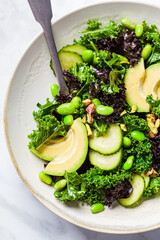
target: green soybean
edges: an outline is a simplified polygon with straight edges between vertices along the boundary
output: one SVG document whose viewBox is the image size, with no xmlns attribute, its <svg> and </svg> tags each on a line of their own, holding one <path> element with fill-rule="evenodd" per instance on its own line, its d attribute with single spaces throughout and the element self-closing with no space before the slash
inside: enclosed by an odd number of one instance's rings
<svg viewBox="0 0 160 240">
<path fill-rule="evenodd" d="M 52 180 L 51 176 L 48 175 L 43 172 L 40 172 L 39 175 L 40 180 L 49 185 L 52 183 Z"/>
<path fill-rule="evenodd" d="M 145 140 L 145 136 L 143 132 L 136 130 L 132 132 L 131 133 L 131 137 L 136 140 L 139 141 L 144 141 Z"/>
<path fill-rule="evenodd" d="M 75 97 L 71 100 L 71 104 L 73 104 L 75 108 L 79 108 L 81 104 L 81 98 L 78 96 Z"/>
<path fill-rule="evenodd" d="M 56 84 L 52 84 L 51 87 L 51 92 L 54 98 L 57 94 L 58 95 L 59 86 Z"/>
<path fill-rule="evenodd" d="M 152 50 L 152 46 L 150 44 L 146 44 L 142 51 L 141 55 L 144 60 L 148 59 L 148 58 L 151 54 Z"/>
<path fill-rule="evenodd" d="M 55 182 L 54 188 L 56 191 L 60 191 L 64 188 L 66 187 L 67 183 L 66 179 L 61 179 L 63 180 L 59 180 L 56 184 Z"/>
<path fill-rule="evenodd" d="M 84 51 L 82 55 L 82 58 L 84 62 L 91 63 L 93 59 L 93 51 L 92 50 L 88 50 L 88 49 Z"/>
<path fill-rule="evenodd" d="M 124 171 L 125 170 L 128 170 L 132 167 L 134 159 L 134 156 L 129 156 L 123 166 Z"/>
<path fill-rule="evenodd" d="M 104 210 L 104 205 L 100 203 L 96 203 L 92 205 L 91 208 L 91 212 L 94 213 L 98 213 Z"/>
<path fill-rule="evenodd" d="M 97 98 L 94 98 L 92 101 L 93 105 L 94 103 L 96 107 L 97 106 L 101 105 L 101 101 Z"/>
<path fill-rule="evenodd" d="M 142 24 L 138 24 L 139 25 L 136 25 L 135 30 L 135 34 L 138 38 L 139 37 L 143 34 L 143 25 Z"/>
<path fill-rule="evenodd" d="M 125 148 L 129 148 L 131 146 L 131 142 L 130 138 L 126 137 L 124 137 L 123 140 L 123 145 Z"/>
<path fill-rule="evenodd" d="M 57 108 L 57 112 L 62 115 L 69 115 L 74 113 L 75 109 L 74 105 L 71 103 L 65 103 L 61 105 Z"/>
<path fill-rule="evenodd" d="M 131 30 L 134 30 L 136 26 L 135 23 L 128 19 L 124 18 L 122 19 L 121 20 L 121 24 L 125 27 Z"/>
<path fill-rule="evenodd" d="M 73 116 L 72 115 L 68 115 L 64 117 L 63 121 L 65 125 L 72 125 L 73 123 Z"/>
<path fill-rule="evenodd" d="M 100 115 L 111 115 L 113 113 L 114 109 L 111 107 L 102 105 L 98 105 L 96 109 L 96 112 Z"/>
</svg>

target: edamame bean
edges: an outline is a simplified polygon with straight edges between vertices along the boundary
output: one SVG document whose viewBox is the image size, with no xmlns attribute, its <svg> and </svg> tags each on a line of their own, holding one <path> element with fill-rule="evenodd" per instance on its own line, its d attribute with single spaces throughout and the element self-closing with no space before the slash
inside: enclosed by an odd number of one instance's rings
<svg viewBox="0 0 160 240">
<path fill-rule="evenodd" d="M 131 137 L 136 140 L 139 141 L 144 141 L 145 140 L 145 136 L 143 132 L 136 130 L 132 132 L 131 133 Z"/>
<path fill-rule="evenodd" d="M 91 63 L 93 59 L 93 51 L 92 50 L 88 50 L 88 49 L 84 51 L 82 55 L 82 58 L 84 62 Z"/>
<path fill-rule="evenodd" d="M 97 98 L 94 98 L 92 101 L 92 102 L 96 107 L 100 105 L 101 105 L 101 101 Z"/>
<path fill-rule="evenodd" d="M 152 51 L 152 46 L 150 44 L 146 44 L 142 51 L 141 55 L 144 60 L 148 59 L 148 58 L 150 55 Z"/>
<path fill-rule="evenodd" d="M 136 25 L 135 30 L 135 34 L 138 38 L 139 37 L 143 34 L 143 25 L 142 24 L 138 24 L 139 25 Z"/>
<path fill-rule="evenodd" d="M 74 106 L 75 108 L 79 108 L 81 104 L 81 98 L 78 96 L 74 97 L 71 101 L 71 102 Z"/>
<path fill-rule="evenodd" d="M 134 30 L 136 26 L 135 23 L 128 19 L 124 18 L 122 19 L 121 20 L 121 24 L 125 27 L 129 29 Z"/>
<path fill-rule="evenodd" d="M 56 84 L 52 84 L 51 87 L 51 92 L 54 98 L 57 94 L 58 95 L 59 86 Z"/>
<path fill-rule="evenodd" d="M 104 210 L 104 205 L 100 203 L 96 203 L 92 205 L 91 208 L 91 212 L 94 213 L 98 213 Z"/>
<path fill-rule="evenodd" d="M 113 113 L 114 109 L 111 107 L 102 105 L 98 105 L 96 109 L 96 112 L 101 115 L 111 115 Z"/>
<path fill-rule="evenodd" d="M 74 113 L 75 109 L 74 105 L 70 103 L 63 103 L 65 104 L 61 104 L 57 109 L 57 112 L 62 115 L 69 115 Z"/>
<path fill-rule="evenodd" d="M 128 137 L 124 137 L 123 140 L 123 145 L 125 148 L 129 148 L 131 145 L 131 141 Z"/>
<path fill-rule="evenodd" d="M 94 54 L 93 61 L 93 65 L 97 65 L 99 61 L 99 57 L 96 57 Z"/>
<path fill-rule="evenodd" d="M 40 172 L 39 175 L 40 180 L 49 185 L 52 183 L 52 179 L 51 176 L 50 176 L 43 172 Z"/>
<path fill-rule="evenodd" d="M 134 156 L 129 156 L 123 166 L 124 171 L 125 170 L 128 170 L 132 167 L 134 159 Z"/>
<path fill-rule="evenodd" d="M 63 180 L 59 180 L 56 184 L 55 182 L 54 188 L 56 191 L 60 191 L 64 188 L 66 187 L 67 183 L 66 179 L 61 179 Z"/>
<path fill-rule="evenodd" d="M 64 117 L 63 121 L 65 125 L 72 125 L 73 123 L 73 116 L 72 115 L 68 115 Z"/>
</svg>

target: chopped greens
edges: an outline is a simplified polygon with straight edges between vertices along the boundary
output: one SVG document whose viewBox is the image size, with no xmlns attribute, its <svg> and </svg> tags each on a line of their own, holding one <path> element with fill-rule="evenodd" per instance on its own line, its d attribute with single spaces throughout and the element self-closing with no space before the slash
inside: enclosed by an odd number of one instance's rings
<svg viewBox="0 0 160 240">
<path fill-rule="evenodd" d="M 34 154 L 47 161 L 52 161 L 45 165 L 43 176 L 52 175 L 53 185 L 56 182 L 65 178 L 65 185 L 58 190 L 55 187 L 54 196 L 61 201 L 65 202 L 78 201 L 90 204 L 100 203 L 109 207 L 117 200 L 126 206 L 130 206 L 137 202 L 143 193 L 143 198 L 147 199 L 158 195 L 160 191 L 160 97 L 159 77 L 160 71 L 160 48 L 160 33 L 156 25 L 149 26 L 145 20 L 140 24 L 143 34 L 137 35 L 135 29 L 130 24 L 137 25 L 124 18 L 121 25 L 111 20 L 105 27 L 99 19 L 88 19 L 86 29 L 80 32 L 80 39 L 73 39 L 73 44 L 65 46 L 60 50 L 61 57 L 60 62 L 62 66 L 64 78 L 68 88 L 68 93 L 61 92 L 50 101 L 48 97 L 45 104 L 37 103 L 38 110 L 33 112 L 33 117 L 38 127 L 27 136 L 30 140 L 28 147 Z M 146 81 L 148 70 L 147 68 L 157 65 L 158 78 L 154 80 Z M 152 177 L 153 172 L 157 174 L 148 183 L 146 189 L 144 186 L 143 176 L 147 175 L 148 179 Z M 146 58 L 142 53 L 147 43 L 150 44 L 150 52 L 145 54 Z M 137 193 L 136 186 L 134 181 L 141 184 L 141 194 Z M 128 169 L 124 167 L 129 159 L 133 159 Z M 70 123 L 64 120 L 67 115 L 73 121 Z M 51 60 L 50 66 L 54 74 L 54 67 Z M 150 89 L 149 95 L 143 88 L 147 84 L 146 90 Z M 132 191 L 136 195 L 136 200 L 132 198 Z M 124 144 L 124 139 L 128 139 L 129 144 Z M 58 161 L 59 167 L 55 166 Z M 46 156 L 48 149 L 50 153 Z M 112 108 L 113 112 L 108 110 Z M 53 153 L 54 157 L 49 154 Z M 156 96 L 154 100 L 152 96 Z M 136 138 L 134 134 L 138 134 Z"/>
<path fill-rule="evenodd" d="M 150 105 L 150 109 L 152 113 L 156 115 L 158 117 L 160 117 L 160 100 L 154 100 L 152 96 L 152 94 L 150 95 L 148 95 L 146 99 L 146 102 Z"/>
</svg>

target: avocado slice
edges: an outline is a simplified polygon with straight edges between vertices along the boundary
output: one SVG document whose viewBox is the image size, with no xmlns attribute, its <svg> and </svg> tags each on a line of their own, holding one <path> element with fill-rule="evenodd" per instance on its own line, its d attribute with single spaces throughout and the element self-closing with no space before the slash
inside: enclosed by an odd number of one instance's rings
<svg viewBox="0 0 160 240">
<path fill-rule="evenodd" d="M 70 172 L 76 171 L 83 163 L 85 161 L 88 150 L 88 140 L 87 131 L 85 125 L 82 123 L 80 118 L 79 118 L 75 120 L 74 121 L 66 137 L 58 140 L 51 140 L 51 139 L 45 143 L 38 149 L 32 149 L 31 151 L 39 157 L 46 160 L 51 161 L 46 167 L 44 171 L 46 174 L 58 176 L 63 176 L 65 172 L 65 171 Z"/>
<path fill-rule="evenodd" d="M 149 105 L 150 104 L 146 103 L 146 97 L 142 90 L 142 87 L 144 83 L 146 74 L 145 69 L 144 62 L 143 58 L 142 58 L 137 65 L 136 64 L 133 68 L 129 68 L 129 69 L 127 72 L 124 80 L 126 89 L 126 99 L 129 105 L 131 106 L 135 105 L 138 107 L 137 111 L 140 112 L 148 112 L 149 110 Z"/>
<path fill-rule="evenodd" d="M 150 66 L 146 69 L 146 76 L 145 81 L 143 85 L 143 91 L 145 95 L 146 96 L 147 96 L 152 93 L 153 99 L 157 100 L 157 97 L 159 100 L 160 96 L 160 63 L 156 63 L 158 64 L 154 64 Z"/>
</svg>

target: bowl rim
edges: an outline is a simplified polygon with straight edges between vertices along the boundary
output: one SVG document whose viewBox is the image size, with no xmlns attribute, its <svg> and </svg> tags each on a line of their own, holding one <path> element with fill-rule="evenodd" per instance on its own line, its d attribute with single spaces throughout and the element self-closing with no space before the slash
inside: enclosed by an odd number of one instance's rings
<svg viewBox="0 0 160 240">
<path fill-rule="evenodd" d="M 4 129 L 6 144 L 13 164 L 19 176 L 23 182 L 26 186 L 39 201 L 47 208 L 52 212 L 63 219 L 77 226 L 90 230 L 98 232 L 113 234 L 130 234 L 146 232 L 160 228 L 160 223 L 153 226 L 137 230 L 126 230 L 128 231 L 120 230 L 114 230 L 106 229 L 94 226 L 89 226 L 79 222 L 74 222 L 72 217 L 67 217 L 69 216 L 64 215 L 60 212 L 58 210 L 53 204 L 52 207 L 48 203 L 43 197 L 39 196 L 25 180 L 21 174 L 20 172 L 11 148 L 7 128 L 7 110 L 9 94 L 15 75 L 23 59 L 31 46 L 34 45 L 37 40 L 43 35 L 43 31 L 42 30 L 30 41 L 25 50 L 19 59 L 13 72 L 8 84 L 5 97 L 3 115 L 4 113 Z M 100 5 L 111 4 L 118 4 L 122 3 L 122 4 L 126 3 L 130 4 L 131 3 L 133 4 L 149 6 L 157 8 L 160 10 L 160 2 L 153 2 L 150 0 L 147 1 L 143 0 L 138 0 L 140 1 L 134 0 L 102 0 L 101 2 L 97 3 L 89 4 L 86 6 L 81 7 L 68 13 L 63 15 L 63 16 L 57 18 L 56 21 L 52 21 L 52 26 L 53 26 L 64 18 L 68 17 L 73 14 L 88 8 Z"/>
</svg>

